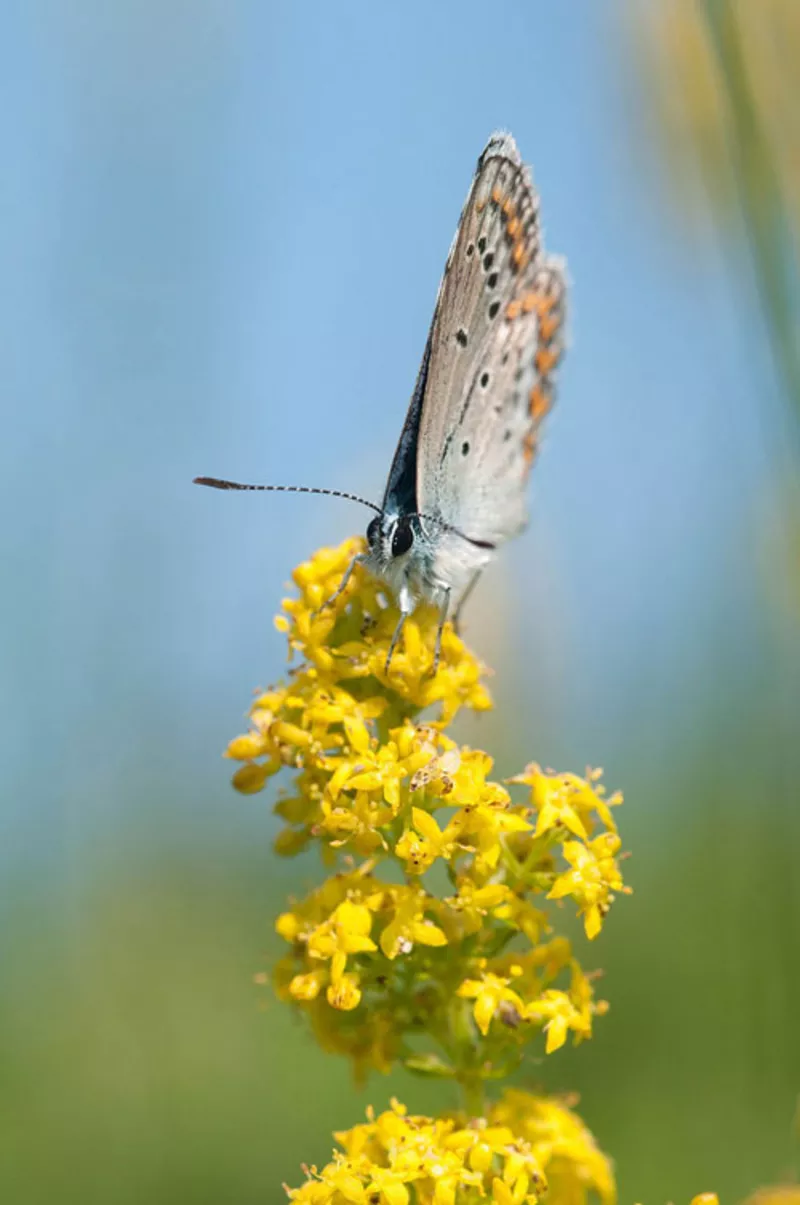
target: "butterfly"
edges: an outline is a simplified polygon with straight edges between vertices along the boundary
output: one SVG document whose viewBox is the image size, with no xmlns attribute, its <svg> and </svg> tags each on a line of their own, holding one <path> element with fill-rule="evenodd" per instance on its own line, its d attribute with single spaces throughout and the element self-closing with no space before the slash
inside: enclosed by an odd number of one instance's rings
<svg viewBox="0 0 800 1205">
<path fill-rule="evenodd" d="M 497 547 L 527 525 L 526 485 L 539 443 L 540 426 L 554 401 L 554 374 L 563 355 L 566 295 L 564 262 L 546 254 L 542 246 L 538 196 L 511 134 L 494 133 L 481 154 L 446 263 L 421 364 L 380 507 L 349 493 L 307 487 L 246 485 L 214 478 L 195 478 L 196 483 L 223 489 L 287 490 L 345 497 L 368 505 L 377 512 L 366 530 L 367 550 L 354 558 L 326 607 L 340 597 L 357 565 L 363 565 L 389 586 L 401 612 L 387 653 L 387 674 L 404 622 L 420 601 L 432 602 L 439 610 L 433 670 L 438 668 L 443 626 L 451 616 L 456 624 L 462 607 Z"/>
</svg>

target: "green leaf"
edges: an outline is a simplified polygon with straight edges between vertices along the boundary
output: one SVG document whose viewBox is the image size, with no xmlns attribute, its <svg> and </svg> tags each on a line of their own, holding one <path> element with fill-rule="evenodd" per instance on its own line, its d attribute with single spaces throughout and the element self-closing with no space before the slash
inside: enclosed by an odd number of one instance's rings
<svg viewBox="0 0 800 1205">
<path fill-rule="evenodd" d="M 454 1078 L 456 1074 L 455 1069 L 445 1062 L 436 1054 L 428 1053 L 408 1057 L 404 1062 L 404 1066 L 410 1071 L 421 1076 L 437 1078 Z"/>
</svg>

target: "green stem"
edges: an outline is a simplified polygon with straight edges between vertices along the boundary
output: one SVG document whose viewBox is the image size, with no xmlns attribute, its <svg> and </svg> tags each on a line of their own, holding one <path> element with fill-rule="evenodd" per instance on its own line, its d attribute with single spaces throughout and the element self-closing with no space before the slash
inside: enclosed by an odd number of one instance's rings
<svg viewBox="0 0 800 1205">
<path fill-rule="evenodd" d="M 800 348 L 797 335 L 797 317 L 794 302 L 797 274 L 797 265 L 782 185 L 762 123 L 756 100 L 752 93 L 743 51 L 741 33 L 733 6 L 726 0 L 705 0 L 703 11 L 727 101 L 729 145 L 746 240 L 749 246 L 756 284 L 772 345 L 774 359 L 796 417 L 800 419 Z"/>
<path fill-rule="evenodd" d="M 484 1113 L 484 1087 L 482 1073 L 478 1065 L 475 1030 L 471 1014 L 471 1009 L 467 1001 L 455 998 L 448 1011 L 451 1040 L 451 1052 L 454 1065 L 458 1068 L 456 1078 L 462 1090 L 464 1108 L 469 1117 L 481 1117 Z"/>
<path fill-rule="evenodd" d="M 457 1078 L 462 1090 L 465 1111 L 470 1118 L 479 1118 L 485 1115 L 484 1083 L 482 1077 L 475 1073 L 470 1074 L 464 1073 Z"/>
</svg>

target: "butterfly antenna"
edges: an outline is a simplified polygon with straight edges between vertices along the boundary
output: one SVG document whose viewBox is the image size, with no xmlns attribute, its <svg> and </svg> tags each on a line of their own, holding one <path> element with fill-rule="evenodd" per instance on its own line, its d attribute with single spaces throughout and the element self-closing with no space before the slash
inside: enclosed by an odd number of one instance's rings
<svg viewBox="0 0 800 1205">
<path fill-rule="evenodd" d="M 488 550 L 496 550 L 496 544 L 492 542 L 471 537 L 456 527 L 447 523 L 439 517 L 426 514 L 423 512 L 415 512 L 418 518 L 427 521 L 445 531 L 455 535 L 476 547 Z"/>
<path fill-rule="evenodd" d="M 382 509 L 366 499 L 351 493 L 338 490 L 314 487 L 298 486 L 245 484 L 222 479 L 201 476 L 194 479 L 192 483 L 221 490 L 285 492 L 312 494 L 341 498 L 359 503 L 380 514 Z"/>
</svg>

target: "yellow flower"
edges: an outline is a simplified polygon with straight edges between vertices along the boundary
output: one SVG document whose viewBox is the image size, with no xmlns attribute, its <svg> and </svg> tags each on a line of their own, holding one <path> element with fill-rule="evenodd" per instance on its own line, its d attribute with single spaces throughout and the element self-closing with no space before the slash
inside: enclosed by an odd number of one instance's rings
<svg viewBox="0 0 800 1205">
<path fill-rule="evenodd" d="M 376 950 L 375 944 L 368 936 L 372 922 L 372 914 L 367 906 L 344 900 L 334 911 L 328 920 L 314 930 L 309 936 L 307 942 L 309 953 L 312 957 L 330 959 L 344 958 L 348 954 Z"/>
<path fill-rule="evenodd" d="M 579 905 L 579 911 L 583 915 L 586 934 L 590 940 L 596 937 L 613 900 L 613 891 L 630 891 L 624 885 L 614 857 L 620 846 L 620 841 L 616 833 L 605 833 L 585 845 L 574 840 L 563 844 L 563 855 L 572 868 L 558 876 L 550 890 L 548 898 L 558 899 L 568 895 L 572 896 Z"/>
<path fill-rule="evenodd" d="M 428 812 L 413 806 L 411 816 L 413 829 L 406 829 L 395 847 L 395 852 L 407 865 L 408 871 L 419 875 L 429 868 L 437 858 L 449 859 L 453 853 L 460 829 L 457 818 L 450 822 L 444 831 L 440 829 L 435 819 Z"/>
<path fill-rule="evenodd" d="M 534 1205 L 549 1188 L 549 1200 L 585 1205 L 589 1192 L 597 1193 L 603 1205 L 614 1205 L 615 1189 L 611 1165 L 579 1118 L 559 1101 L 510 1090 L 489 1111 L 488 1118 L 470 1119 L 461 1114 L 440 1118 L 408 1115 L 398 1102 L 376 1118 L 368 1111 L 368 1122 L 334 1135 L 342 1149 L 323 1170 L 310 1169 L 306 1183 L 301 1188 L 287 1190 L 291 1199 L 305 1205 L 372 1204 L 374 1198 L 391 1205 L 402 1205 L 411 1200 L 410 1188 L 418 1205 L 454 1205 L 488 1199 L 499 1205 Z"/>
<path fill-rule="evenodd" d="M 500 1015 L 515 1019 L 517 1024 L 525 1015 L 525 1006 L 519 995 L 507 987 L 511 979 L 501 978 L 490 972 L 485 972 L 480 980 L 471 979 L 463 980 L 456 993 L 461 997 L 475 1000 L 473 1011 L 475 1021 L 483 1036 L 487 1034 L 492 1020 L 500 1010 Z"/>
<path fill-rule="evenodd" d="M 800 1205 L 800 1185 L 796 1182 L 791 1182 L 763 1186 L 746 1199 L 745 1205 Z M 701 1205 L 719 1205 L 715 1193 L 704 1193 L 692 1200 L 692 1205 L 697 1202 Z"/>
<path fill-rule="evenodd" d="M 604 790 L 599 780 L 603 771 L 589 770 L 585 779 L 570 773 L 546 773 L 535 763 L 531 763 L 522 774 L 512 778 L 511 782 L 530 785 L 532 806 L 537 813 L 535 836 L 540 836 L 561 825 L 583 841 L 589 838 L 599 818 L 607 829 L 617 832 L 611 808 L 622 803 L 622 797 L 619 792 L 606 799 Z"/>
<path fill-rule="evenodd" d="M 563 1103 L 553 1098 L 538 1096 L 515 1089 L 507 1089 L 499 1102 L 492 1106 L 489 1116 L 491 1123 L 506 1125 L 530 1146 L 548 1179 L 550 1200 L 584 1205 L 590 1191 L 596 1192 L 604 1205 L 615 1205 L 616 1193 L 612 1166 L 609 1159 L 598 1148 L 593 1137 L 579 1117 Z"/>
<path fill-rule="evenodd" d="M 513 1189 L 502 1179 L 495 1177 L 492 1182 L 492 1200 L 498 1205 L 520 1205 L 527 1199 L 528 1181 L 527 1176 L 520 1176 L 515 1183 Z"/>
<path fill-rule="evenodd" d="M 409 1197 L 409 1191 L 401 1176 L 389 1169 L 381 1168 L 375 1168 L 373 1174 L 373 1178 L 366 1188 L 367 1199 L 374 1205 L 377 1198 L 386 1205 L 408 1205 Z"/>
<path fill-rule="evenodd" d="M 326 993 L 326 997 L 332 1008 L 342 1011 L 351 1011 L 360 1005 L 362 995 L 358 978 L 351 973 L 345 973 L 343 964 L 338 966 L 334 960 L 331 972 L 331 980 Z"/>
<path fill-rule="evenodd" d="M 538 1000 L 528 1006 L 526 1015 L 530 1019 L 539 1021 L 546 1020 L 545 1029 L 547 1036 L 545 1050 L 549 1055 L 564 1045 L 570 1028 L 580 1032 L 585 1029 L 584 1019 L 565 992 L 554 989 L 547 989 Z"/>
<path fill-rule="evenodd" d="M 538 943 L 542 934 L 548 931 L 549 927 L 546 914 L 542 910 L 537 908 L 527 900 L 510 891 L 506 902 L 495 909 L 493 914 L 499 919 L 506 921 L 516 929 L 525 935 L 532 944 Z"/>
<path fill-rule="evenodd" d="M 319 968 L 308 973 L 295 975 L 289 985 L 289 992 L 292 998 L 299 1001 L 310 1001 L 315 1000 L 328 977 L 328 971 Z"/>
<path fill-rule="evenodd" d="M 370 935 L 374 913 L 382 906 L 383 894 L 374 880 L 363 870 L 350 875 L 330 880 L 293 911 L 282 914 L 276 922 L 276 932 L 301 952 L 306 968 L 288 980 L 288 995 L 298 1002 L 315 1001 L 324 983 L 328 982 L 327 999 L 333 1008 L 352 1011 L 361 1000 L 358 975 L 346 971 L 347 956 L 368 954 L 378 949 Z M 328 968 L 320 969 L 319 962 L 329 963 Z M 286 975 L 282 970 L 281 983 L 285 983 Z"/>
<path fill-rule="evenodd" d="M 384 930 L 380 938 L 380 947 L 386 958 L 391 960 L 402 954 L 409 954 L 416 944 L 435 947 L 447 944 L 447 937 L 441 929 L 425 917 L 424 912 L 428 899 L 424 891 L 403 887 L 393 889 L 394 909 L 394 917 Z"/>
<path fill-rule="evenodd" d="M 471 843 L 476 852 L 476 869 L 480 875 L 492 873 L 496 869 L 502 853 L 504 839 L 511 835 L 529 830 L 531 826 L 527 820 L 510 806 L 508 799 L 500 797 L 488 802 L 481 802 L 464 808 L 459 816 L 462 841 Z"/>
<path fill-rule="evenodd" d="M 478 933 L 484 925 L 487 915 L 509 920 L 523 932 L 522 926 L 515 923 L 515 912 L 518 899 L 507 884 L 498 882 L 491 882 L 479 887 L 468 877 L 463 877 L 457 883 L 458 891 L 457 895 L 446 900 L 448 908 L 447 918 L 453 929 L 458 922 L 461 936 Z"/>
</svg>

